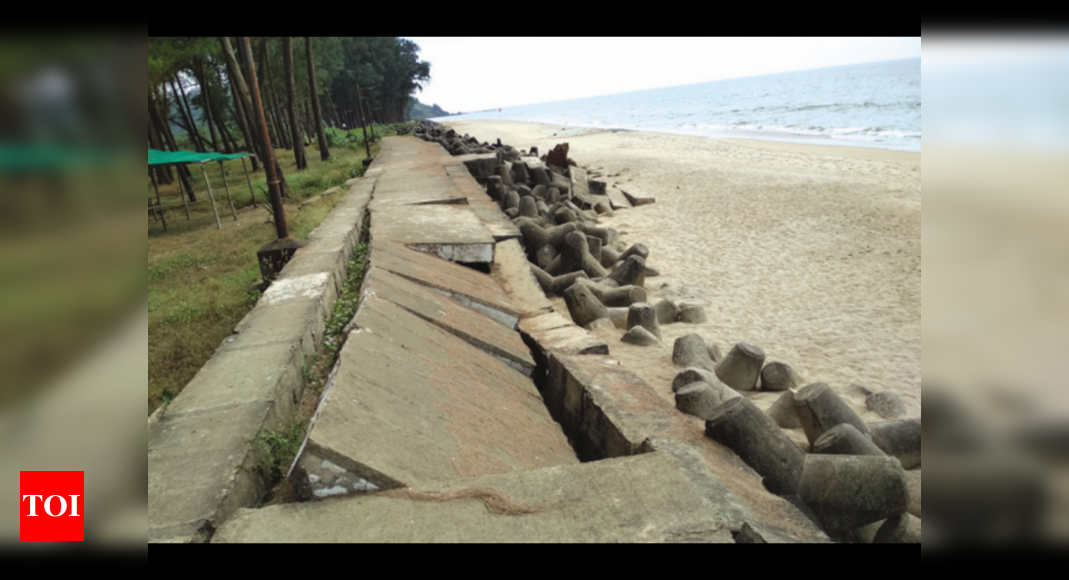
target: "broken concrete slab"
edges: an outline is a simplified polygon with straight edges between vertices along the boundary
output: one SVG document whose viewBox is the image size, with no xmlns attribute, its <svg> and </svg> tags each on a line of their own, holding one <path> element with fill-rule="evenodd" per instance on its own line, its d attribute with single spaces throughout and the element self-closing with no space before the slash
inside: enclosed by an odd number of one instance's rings
<svg viewBox="0 0 1069 580">
<path fill-rule="evenodd" d="M 463 339 L 474 346 L 492 355 L 529 378 L 536 365 L 527 347 L 518 333 L 483 314 L 464 307 L 425 286 L 413 282 L 372 264 L 362 287 L 363 294 L 371 293 L 387 299 L 414 314 Z"/>
<path fill-rule="evenodd" d="M 628 190 L 621 189 L 621 191 L 627 200 L 635 207 L 655 203 L 655 198 L 646 195 L 635 189 L 631 186 L 628 186 Z"/>
<path fill-rule="evenodd" d="M 555 467 L 450 482 L 443 484 L 300 504 L 287 504 L 256 510 L 244 510 L 220 529 L 215 537 L 215 542 L 554 542 L 733 542 L 732 535 L 716 505 L 693 484 L 673 456 L 664 452 L 590 463 Z"/>
<path fill-rule="evenodd" d="M 519 240 L 511 239 L 503 242 L 499 242 L 495 248 L 495 258 L 491 270 L 491 276 L 500 286 L 519 310 L 523 316 L 533 316 L 552 311 L 552 306 L 541 290 L 531 271 L 530 265 Z"/>
<path fill-rule="evenodd" d="M 518 326 L 524 340 L 530 347 L 539 368 L 544 374 L 549 367 L 549 358 L 552 353 L 584 355 L 609 355 L 609 349 L 606 343 L 589 332 L 577 326 L 556 312 L 550 312 L 522 319 Z M 538 376 L 536 382 L 541 390 L 546 386 L 544 376 Z"/>
<path fill-rule="evenodd" d="M 674 407 L 637 376 L 622 366 L 618 361 L 607 356 L 562 354 L 549 352 L 549 366 L 543 392 L 551 413 L 564 429 L 580 457 L 584 460 L 602 459 L 639 453 L 646 439 L 653 436 L 665 436 L 676 428 L 678 414 Z"/>
<path fill-rule="evenodd" d="M 302 453 L 325 459 L 382 489 L 578 462 L 560 427 L 551 418 L 533 382 L 490 355 L 378 295 L 366 294 L 355 320 L 357 329 L 351 332 L 339 356 L 339 372 L 324 396 Z M 308 476 L 297 468 L 290 477 L 300 481 Z"/>
<path fill-rule="evenodd" d="M 630 202 L 620 189 L 613 187 L 607 188 L 607 195 L 614 210 L 621 209 L 631 208 L 632 206 Z"/>
<path fill-rule="evenodd" d="M 416 282 L 430 287 L 465 306 L 483 313 L 511 328 L 515 328 L 521 313 L 497 283 L 488 275 L 438 257 L 410 249 L 395 243 L 382 242 L 373 236 L 371 246 L 370 259 L 371 263 Z"/>
<path fill-rule="evenodd" d="M 372 207 L 372 238 L 402 243 L 423 252 L 430 253 L 454 262 L 490 264 L 493 260 L 494 238 L 474 213 L 465 206 L 435 205 L 414 206 L 386 206 Z"/>
</svg>

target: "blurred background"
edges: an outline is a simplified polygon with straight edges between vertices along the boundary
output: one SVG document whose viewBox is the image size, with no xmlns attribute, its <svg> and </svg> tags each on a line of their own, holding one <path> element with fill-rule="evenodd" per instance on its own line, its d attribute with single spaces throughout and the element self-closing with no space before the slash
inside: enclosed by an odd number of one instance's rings
<svg viewBox="0 0 1069 580">
<path fill-rule="evenodd" d="M 1069 536 L 1069 477 L 1069 275 L 1069 35 L 1001 37 L 924 31 L 922 62 L 923 136 L 923 321 L 924 443 L 930 516 L 924 535 L 926 549 L 968 540 L 997 545 L 1063 543 Z"/>
<path fill-rule="evenodd" d="M 85 546 L 142 547 L 147 535 L 147 474 L 144 442 L 144 396 L 147 377 L 146 250 L 141 195 L 135 174 L 145 170 L 147 145 L 135 145 L 146 126 L 146 37 L 19 38 L 7 35 L 0 42 L 0 496 L 12 499 L 0 503 L 0 540 L 6 548 L 53 555 L 71 545 L 18 544 L 18 471 L 85 471 Z"/>
</svg>

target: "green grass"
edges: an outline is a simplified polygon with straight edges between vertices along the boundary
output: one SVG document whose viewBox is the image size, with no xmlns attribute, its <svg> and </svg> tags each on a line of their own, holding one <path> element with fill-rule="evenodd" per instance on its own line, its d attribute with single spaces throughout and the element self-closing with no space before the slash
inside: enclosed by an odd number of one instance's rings
<svg viewBox="0 0 1069 580">
<path fill-rule="evenodd" d="M 253 443 L 259 446 L 265 457 L 267 466 L 273 471 L 276 477 L 282 472 L 288 469 L 299 449 L 309 424 L 309 420 L 299 420 L 292 423 L 281 431 L 276 431 L 266 428 L 261 428 Z"/>
<path fill-rule="evenodd" d="M 183 207 L 166 213 L 168 230 L 148 216 L 147 286 L 149 319 L 148 370 L 148 413 L 178 394 L 255 304 L 260 294 L 249 288 L 261 279 L 255 251 L 277 237 L 270 214 L 263 204 L 255 209 L 247 205 L 251 200 L 244 177 L 230 182 L 239 220 L 233 220 L 225 195 L 220 196 L 222 180 L 216 163 L 209 174 L 219 207 L 222 229 L 218 229 L 208 203 L 190 206 L 190 219 L 186 218 Z M 308 151 L 309 169 L 296 171 L 292 151 L 279 150 L 275 152 L 291 186 L 301 194 L 283 202 L 291 235 L 303 239 L 323 221 L 344 194 L 342 189 L 309 200 L 332 186 L 343 184 L 355 167 L 362 169 L 363 149 L 332 148 L 333 161 L 322 162 L 313 146 Z M 177 182 L 160 188 L 167 201 L 179 201 Z M 207 197 L 202 177 L 195 166 L 194 191 Z M 253 185 L 265 183 L 262 170 L 253 177 Z M 150 182 L 147 187 L 150 197 L 155 195 Z M 240 162 L 232 162 L 236 167 L 240 175 Z M 377 144 L 371 152 L 377 154 Z"/>
</svg>

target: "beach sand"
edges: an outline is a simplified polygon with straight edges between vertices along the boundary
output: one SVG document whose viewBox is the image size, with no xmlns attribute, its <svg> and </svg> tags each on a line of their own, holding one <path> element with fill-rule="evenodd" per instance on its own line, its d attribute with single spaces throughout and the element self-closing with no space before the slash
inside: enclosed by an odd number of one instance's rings
<svg viewBox="0 0 1069 580">
<path fill-rule="evenodd" d="M 645 280 L 651 304 L 663 298 L 703 304 L 709 322 L 698 325 L 678 323 L 661 326 L 663 346 L 641 347 L 620 343 L 621 330 L 598 331 L 615 357 L 674 404 L 670 381 L 680 371 L 670 362 L 674 339 L 695 331 L 727 353 L 735 343 L 746 340 L 763 348 L 768 360 L 788 363 L 806 384 L 823 381 L 837 390 L 866 421 L 883 420 L 865 408 L 864 395 L 848 385 L 861 384 L 874 391 L 893 390 L 901 396 L 909 417 L 921 416 L 921 174 L 919 153 L 853 147 L 817 146 L 758 140 L 729 140 L 616 130 L 600 130 L 504 121 L 447 121 L 443 124 L 487 142 L 500 141 L 525 150 L 535 145 L 542 155 L 558 143 L 570 143 L 570 157 L 593 172 L 591 177 L 631 192 L 656 197 L 655 204 L 619 210 L 600 225 L 617 228 L 626 243 L 643 242 L 651 251 L 647 262 L 662 274 Z M 779 393 L 748 393 L 758 406 L 767 410 Z M 793 440 L 806 442 L 801 430 L 792 430 Z M 554 303 L 567 316 L 562 299 Z"/>
</svg>

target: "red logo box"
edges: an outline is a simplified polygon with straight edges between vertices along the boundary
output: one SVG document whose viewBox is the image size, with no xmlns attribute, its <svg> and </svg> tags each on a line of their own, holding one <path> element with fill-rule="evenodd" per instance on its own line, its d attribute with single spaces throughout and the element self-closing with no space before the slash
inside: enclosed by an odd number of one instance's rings
<svg viewBox="0 0 1069 580">
<path fill-rule="evenodd" d="M 20 471 L 20 541 L 84 541 L 84 471 Z"/>
</svg>

